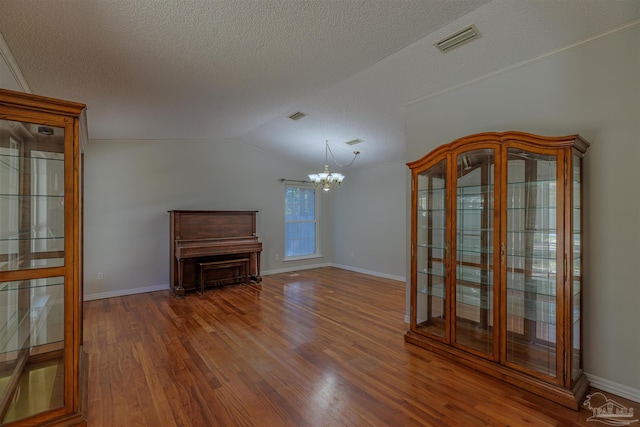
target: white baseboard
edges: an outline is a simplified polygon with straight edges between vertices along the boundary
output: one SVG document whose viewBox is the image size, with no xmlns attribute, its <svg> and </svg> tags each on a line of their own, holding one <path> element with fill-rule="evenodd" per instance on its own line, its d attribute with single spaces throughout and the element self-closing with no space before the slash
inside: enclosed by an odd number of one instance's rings
<svg viewBox="0 0 640 427">
<path fill-rule="evenodd" d="M 315 264 L 303 266 L 293 266 L 285 268 L 261 271 L 261 275 L 263 276 L 276 274 L 302 270 L 318 268 L 332 266 L 332 263 L 322 263 L 320 264 Z"/>
<path fill-rule="evenodd" d="M 592 387 L 599 389 L 636 402 L 640 403 L 640 390 L 627 386 L 602 378 L 586 373 L 587 377 Z"/>
<path fill-rule="evenodd" d="M 304 266 L 293 266 L 281 269 L 277 269 L 264 271 L 260 272 L 263 276 L 275 274 L 330 266 L 343 269 L 370 275 L 387 278 L 393 280 L 404 281 L 404 277 L 395 276 L 367 270 L 359 269 L 353 267 L 333 264 L 331 263 L 322 263 L 320 264 L 316 264 Z M 89 294 L 84 294 L 84 300 L 86 301 L 109 298 L 163 290 L 167 290 L 171 287 L 167 284 L 139 288 L 135 288 L 115 291 Z"/>
<path fill-rule="evenodd" d="M 345 265 L 338 264 L 332 263 L 324 263 L 320 264 L 316 264 L 305 266 L 295 266 L 287 268 L 264 271 L 262 273 L 263 276 L 268 275 L 302 270 L 309 269 L 325 267 L 333 267 L 347 270 L 357 272 L 364 274 L 405 282 L 406 281 L 405 277 L 392 275 L 387 274 L 369 270 L 362 269 Z"/>
<path fill-rule="evenodd" d="M 158 285 L 139 288 L 128 289 L 115 291 L 106 292 L 90 294 L 84 294 L 84 301 L 96 300 L 101 299 L 124 296 L 136 294 L 149 292 L 153 292 L 170 289 L 169 283 L 164 285 Z"/>
<path fill-rule="evenodd" d="M 389 274 L 368 270 L 358 268 L 345 265 L 335 264 L 331 264 L 332 267 L 339 268 L 360 273 L 389 279 L 399 281 L 406 282 L 406 278 L 402 276 L 389 275 Z"/>
</svg>

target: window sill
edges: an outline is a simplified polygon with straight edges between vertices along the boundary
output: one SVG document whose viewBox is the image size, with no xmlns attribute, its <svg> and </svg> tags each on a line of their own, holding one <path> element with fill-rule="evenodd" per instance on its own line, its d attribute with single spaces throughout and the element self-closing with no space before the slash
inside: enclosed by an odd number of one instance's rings
<svg viewBox="0 0 640 427">
<path fill-rule="evenodd" d="M 283 262 L 287 262 L 294 261 L 302 260 L 317 259 L 322 258 L 324 257 L 320 254 L 316 254 L 312 255 L 304 256 L 293 257 L 289 257 L 283 258 Z"/>
</svg>

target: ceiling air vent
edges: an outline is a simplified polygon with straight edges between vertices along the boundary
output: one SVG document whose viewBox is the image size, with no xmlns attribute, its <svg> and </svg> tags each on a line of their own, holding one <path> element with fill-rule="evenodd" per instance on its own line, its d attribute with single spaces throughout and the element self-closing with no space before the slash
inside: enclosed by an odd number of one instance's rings
<svg viewBox="0 0 640 427">
<path fill-rule="evenodd" d="M 288 116 L 289 119 L 296 121 L 301 119 L 307 116 L 308 115 L 304 113 L 299 111 Z"/>
<path fill-rule="evenodd" d="M 475 26 L 471 25 L 455 33 L 434 44 L 442 53 L 446 53 L 454 49 L 481 37 L 481 35 Z"/>
<path fill-rule="evenodd" d="M 358 138 L 351 140 L 346 142 L 347 145 L 355 145 L 363 142 L 363 140 L 362 140 Z"/>
</svg>

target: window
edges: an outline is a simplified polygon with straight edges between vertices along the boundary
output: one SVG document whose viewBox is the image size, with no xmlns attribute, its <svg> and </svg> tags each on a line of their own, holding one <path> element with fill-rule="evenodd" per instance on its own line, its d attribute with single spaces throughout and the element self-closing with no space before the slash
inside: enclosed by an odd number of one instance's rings
<svg viewBox="0 0 640 427">
<path fill-rule="evenodd" d="M 292 186 L 286 185 L 285 191 L 285 259 L 292 259 L 319 256 L 318 233 L 318 218 L 317 211 L 318 203 L 316 190 L 312 188 L 300 186 Z"/>
</svg>

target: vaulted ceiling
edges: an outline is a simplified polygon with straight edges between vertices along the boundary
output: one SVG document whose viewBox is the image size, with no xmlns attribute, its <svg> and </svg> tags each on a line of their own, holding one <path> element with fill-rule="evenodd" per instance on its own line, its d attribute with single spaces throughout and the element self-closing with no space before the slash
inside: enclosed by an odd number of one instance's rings
<svg viewBox="0 0 640 427">
<path fill-rule="evenodd" d="M 0 0 L 0 32 L 23 80 L 24 91 L 81 102 L 88 104 L 89 132 L 92 140 L 222 140 L 249 145 L 317 168 L 324 160 L 324 141 L 328 139 L 336 157 L 347 162 L 355 148 L 362 152 L 354 167 L 404 160 L 403 108 L 408 103 L 585 40 L 639 19 L 640 0 L 166 0 Z M 437 41 L 473 23 L 482 37 L 444 55 L 433 45 Z M 308 115 L 297 122 L 287 117 L 298 110 Z M 353 148 L 344 143 L 357 138 L 364 141 Z"/>
</svg>

